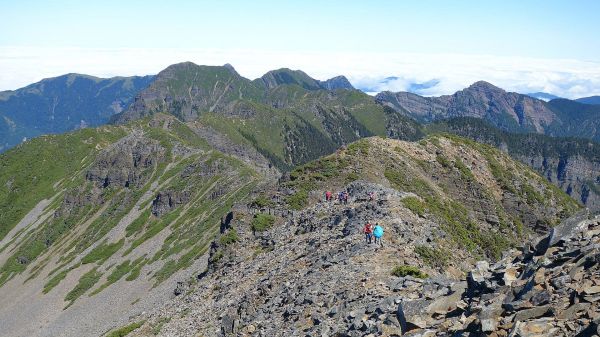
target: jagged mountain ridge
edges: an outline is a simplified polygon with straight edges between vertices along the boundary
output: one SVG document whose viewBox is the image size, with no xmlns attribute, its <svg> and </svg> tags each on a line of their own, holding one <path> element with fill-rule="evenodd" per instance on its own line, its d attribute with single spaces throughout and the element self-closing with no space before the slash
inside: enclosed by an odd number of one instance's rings
<svg viewBox="0 0 600 337">
<path fill-rule="evenodd" d="M 112 115 L 119 113 L 127 108 L 137 93 L 152 81 L 152 76 L 117 77 L 104 79 L 86 75 L 74 74 L 69 74 L 46 79 L 17 90 L 0 92 L 0 152 L 20 143 L 24 140 L 46 134 L 61 133 L 87 126 L 98 126 L 107 123 Z"/>
<path fill-rule="evenodd" d="M 156 80 L 138 95 L 129 109 L 114 117 L 117 124 L 160 112 L 167 112 L 184 121 L 192 121 L 200 128 L 209 128 L 238 143 L 242 143 L 255 148 L 280 170 L 288 170 L 294 166 L 333 152 L 339 147 L 364 137 L 375 135 L 399 137 L 403 139 L 417 139 L 420 134 L 416 123 L 396 112 L 376 104 L 371 97 L 357 90 L 346 89 L 324 90 L 319 81 L 311 78 L 303 72 L 284 69 L 269 72 L 261 78 L 252 81 L 242 77 L 231 67 L 200 66 L 188 62 L 170 66 L 156 76 Z M 329 86 L 336 86 L 330 82 Z"/>
<path fill-rule="evenodd" d="M 284 68 L 272 71 L 253 81 L 241 77 L 230 64 L 220 67 L 199 66 L 188 62 L 170 66 L 158 75 L 153 83 L 139 95 L 131 108 L 114 119 L 123 121 L 132 120 L 154 113 L 164 111 L 172 113 L 182 120 L 196 120 L 196 131 L 214 140 L 213 145 L 218 146 L 221 142 L 244 144 L 246 148 L 257 148 L 261 157 L 265 157 L 280 170 L 288 170 L 294 166 L 332 152 L 338 147 L 366 136 L 377 135 L 403 139 L 416 139 L 422 136 L 420 126 L 405 117 L 406 112 L 398 112 L 387 106 L 383 108 L 373 103 L 370 97 L 354 90 L 323 90 L 335 88 L 325 83 L 348 82 L 342 77 L 336 77 L 327 81 L 319 81 L 311 78 L 303 72 Z M 547 104 L 559 112 L 560 119 L 572 119 L 574 127 L 564 127 L 550 134 L 554 136 L 567 136 L 576 132 L 582 137 L 593 137 L 596 127 L 593 122 L 595 110 L 567 100 L 555 100 Z M 577 181 L 574 186 L 557 181 L 559 186 L 590 207 L 595 208 L 596 179 L 592 177 L 596 171 L 592 167 L 572 172 L 572 179 Z M 551 170 L 558 172 L 561 161 L 552 159 L 549 168 L 542 168 L 533 157 L 519 157 L 525 162 L 549 176 Z M 464 91 L 495 92 L 494 97 L 517 94 L 507 93 L 484 82 L 479 82 Z M 474 108 L 481 103 L 495 105 L 494 101 L 480 103 L 485 94 L 477 93 L 472 99 Z M 463 93 L 462 97 L 471 97 Z"/>
<path fill-rule="evenodd" d="M 595 141 L 599 140 L 600 136 L 596 130 L 600 114 L 598 107 L 594 105 L 586 105 L 578 102 L 565 99 L 554 99 L 547 102 L 525 95 L 506 91 L 484 81 L 480 81 L 454 94 L 437 97 L 424 97 L 406 92 L 381 92 L 376 97 L 377 101 L 396 110 L 414 118 L 420 122 L 429 123 L 434 121 L 459 117 L 472 117 L 479 118 L 504 131 L 524 133 L 539 133 L 557 137 L 574 137 L 591 139 Z"/>
<path fill-rule="evenodd" d="M 158 329 L 161 335 L 193 336 L 199 333 L 208 336 L 261 335 L 333 335 L 362 336 L 369 333 L 386 336 L 399 336 L 403 332 L 396 316 L 400 296 L 411 296 L 403 285 L 404 279 L 391 275 L 395 267 L 413 268 L 414 275 L 431 275 L 430 290 L 435 293 L 471 268 L 473 257 L 484 252 L 491 254 L 507 238 L 522 240 L 523 231 L 535 230 L 537 220 L 554 222 L 578 208 L 567 197 L 562 204 L 563 194 L 525 167 L 489 147 L 475 145 L 462 139 L 435 136 L 419 143 L 411 143 L 371 138 L 353 144 L 343 151 L 297 168 L 277 192 L 266 193 L 267 206 L 234 208 L 230 221 L 223 226 L 211 249 L 208 271 L 201 274 L 198 280 L 180 284 L 176 291 L 180 296 L 161 308 L 131 320 L 143 323 L 133 336 L 150 336 Z M 386 229 L 383 248 L 365 244 L 361 229 L 366 221 L 380 222 Z M 337 191 L 346 187 L 351 195 L 349 204 L 322 201 L 325 190 Z M 252 231 L 257 211 L 277 215 L 272 226 Z M 520 191 L 529 191 L 528 184 L 541 193 L 552 193 L 552 205 L 540 203 Z M 285 204 L 302 193 L 307 199 L 300 213 L 290 214 Z M 454 202 L 465 206 L 465 217 L 453 223 L 460 210 Z M 516 176 L 498 176 L 499 165 Z M 368 192 L 376 193 L 376 200 L 369 201 Z M 455 213 L 446 219 L 441 209 Z M 529 209 L 513 208 L 518 204 L 526 204 Z M 294 192 L 286 197 L 286 188 L 292 188 Z M 522 220 L 526 227 L 518 229 Z"/>
<path fill-rule="evenodd" d="M 507 92 L 484 81 L 478 81 L 467 88 L 450 95 L 435 97 L 422 97 L 415 94 L 403 92 L 396 93 L 382 92 L 375 97 L 378 101 L 399 111 L 403 111 L 418 120 L 425 122 L 456 117 L 475 117 L 484 119 L 489 121 L 494 125 L 502 129 L 512 131 L 518 130 L 522 132 L 544 132 L 545 127 L 556 120 L 555 114 L 541 101 L 528 96 L 515 93 Z"/>
</svg>

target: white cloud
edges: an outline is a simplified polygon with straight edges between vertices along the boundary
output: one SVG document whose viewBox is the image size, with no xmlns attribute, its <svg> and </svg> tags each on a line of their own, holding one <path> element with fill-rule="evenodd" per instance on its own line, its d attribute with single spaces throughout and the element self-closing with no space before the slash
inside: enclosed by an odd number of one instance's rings
<svg viewBox="0 0 600 337">
<path fill-rule="evenodd" d="M 425 95 L 450 94 L 465 87 L 478 80 L 486 80 L 509 91 L 526 92 L 542 91 L 569 98 L 600 94 L 600 63 L 563 59 L 544 59 L 479 55 L 442 54 L 386 53 L 283 52 L 256 50 L 184 49 L 103 49 L 16 47 L 0 47 L 0 90 L 15 89 L 48 77 L 56 76 L 71 72 L 83 73 L 103 77 L 154 74 L 171 64 L 190 60 L 198 64 L 220 65 L 230 62 L 244 77 L 255 78 L 272 69 L 283 67 L 303 70 L 315 78 L 324 79 L 341 74 L 346 75 L 355 86 L 394 91 L 407 90 L 412 83 L 423 83 L 434 79 L 439 81 L 438 85 L 421 91 Z M 389 75 L 399 77 L 383 85 L 378 83 Z"/>
</svg>

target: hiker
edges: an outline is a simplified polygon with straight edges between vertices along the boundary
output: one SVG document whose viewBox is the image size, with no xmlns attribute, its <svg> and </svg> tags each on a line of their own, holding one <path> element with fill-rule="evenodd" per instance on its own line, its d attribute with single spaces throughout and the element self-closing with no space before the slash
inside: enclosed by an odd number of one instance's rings
<svg viewBox="0 0 600 337">
<path fill-rule="evenodd" d="M 348 204 L 348 200 L 349 196 L 348 192 L 344 191 L 346 192 L 343 192 L 343 196 L 344 204 L 346 205 Z"/>
<path fill-rule="evenodd" d="M 365 234 L 365 237 L 366 243 L 370 244 L 372 243 L 372 239 L 373 227 L 370 223 L 371 222 L 367 222 L 364 227 L 363 230 Z"/>
<path fill-rule="evenodd" d="M 343 200 L 343 192 L 340 191 L 338 194 L 338 199 L 340 204 L 342 204 Z"/>
<path fill-rule="evenodd" d="M 384 233 L 383 227 L 376 223 L 376 224 L 373 230 L 373 235 L 375 239 L 375 244 L 380 244 L 378 245 L 383 246 L 382 241 L 382 237 Z"/>
<path fill-rule="evenodd" d="M 325 195 L 326 201 L 331 201 L 332 193 L 331 191 L 326 191 Z"/>
</svg>

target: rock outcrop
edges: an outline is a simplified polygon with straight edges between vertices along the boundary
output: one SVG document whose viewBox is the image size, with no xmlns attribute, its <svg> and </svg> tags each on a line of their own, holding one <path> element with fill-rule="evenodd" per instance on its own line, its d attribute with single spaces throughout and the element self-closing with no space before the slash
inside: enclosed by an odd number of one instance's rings
<svg viewBox="0 0 600 337">
<path fill-rule="evenodd" d="M 143 134 L 134 132 L 130 135 L 116 142 L 99 154 L 95 162 L 88 170 L 86 174 L 86 179 L 94 182 L 99 187 L 106 188 L 110 186 L 123 187 L 129 187 L 138 186 L 144 183 L 148 177 L 148 169 L 152 168 L 159 163 L 165 161 L 166 149 L 160 145 L 158 141 L 145 137 Z"/>
<path fill-rule="evenodd" d="M 429 302 L 445 305 L 431 305 L 424 307 L 422 298 L 428 297 L 422 292 L 418 300 L 404 300 L 398 310 L 398 315 L 404 318 L 403 334 L 412 336 L 459 335 L 518 336 L 590 336 L 600 333 L 600 277 L 599 268 L 600 216 L 589 220 L 580 216 L 565 222 L 553 229 L 549 235 L 541 239 L 537 245 L 525 245 L 521 251 L 509 251 L 504 258 L 490 266 L 487 262 L 479 262 L 464 281 L 452 283 L 451 287 L 460 290 L 447 295 L 437 297 Z"/>
<path fill-rule="evenodd" d="M 330 90 L 345 89 L 349 89 L 351 90 L 355 88 L 352 85 L 345 76 L 340 75 L 329 79 L 324 81 L 319 81 L 320 85 L 325 89 Z"/>
</svg>

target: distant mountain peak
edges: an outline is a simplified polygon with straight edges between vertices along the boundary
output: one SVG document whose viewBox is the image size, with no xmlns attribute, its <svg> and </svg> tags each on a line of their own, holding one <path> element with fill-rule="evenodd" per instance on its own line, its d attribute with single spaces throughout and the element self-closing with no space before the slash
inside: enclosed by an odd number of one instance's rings
<svg viewBox="0 0 600 337">
<path fill-rule="evenodd" d="M 314 90 L 321 89 L 320 82 L 300 70 L 292 70 L 288 68 L 279 68 L 281 69 L 271 70 L 261 77 L 261 79 L 266 86 L 270 89 L 285 84 L 293 84 L 298 85 L 308 90 Z"/>
<path fill-rule="evenodd" d="M 481 80 L 470 85 L 467 89 L 471 89 L 491 91 L 499 91 L 504 92 L 506 91 L 488 82 Z"/>
<path fill-rule="evenodd" d="M 233 73 L 237 75 L 238 73 L 235 69 L 230 63 L 227 63 L 222 66 L 226 68 L 229 70 Z"/>
<path fill-rule="evenodd" d="M 324 81 L 319 81 L 320 85 L 325 89 L 330 90 L 345 89 L 349 89 L 351 90 L 355 88 L 352 85 L 345 76 L 341 75 L 339 75 Z"/>
</svg>

